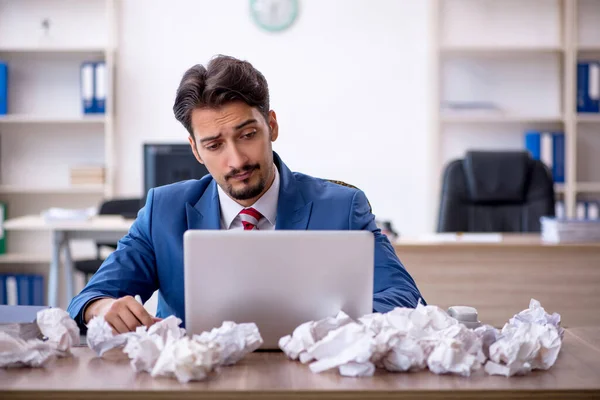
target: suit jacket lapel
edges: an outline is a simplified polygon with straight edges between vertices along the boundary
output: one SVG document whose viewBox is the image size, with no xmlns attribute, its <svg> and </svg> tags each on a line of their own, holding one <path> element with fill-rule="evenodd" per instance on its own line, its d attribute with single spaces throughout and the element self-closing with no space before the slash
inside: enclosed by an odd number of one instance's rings
<svg viewBox="0 0 600 400">
<path fill-rule="evenodd" d="M 220 229 L 220 208 L 216 181 L 213 180 L 206 189 L 203 194 L 195 205 L 188 203 L 186 205 L 186 210 L 188 229 Z"/>
<path fill-rule="evenodd" d="M 307 228 L 312 208 L 312 202 L 306 202 L 297 186 L 297 182 L 292 173 L 282 161 L 278 155 L 274 151 L 274 161 L 279 170 L 280 176 L 280 190 L 278 200 L 276 230 L 306 230 Z"/>
</svg>

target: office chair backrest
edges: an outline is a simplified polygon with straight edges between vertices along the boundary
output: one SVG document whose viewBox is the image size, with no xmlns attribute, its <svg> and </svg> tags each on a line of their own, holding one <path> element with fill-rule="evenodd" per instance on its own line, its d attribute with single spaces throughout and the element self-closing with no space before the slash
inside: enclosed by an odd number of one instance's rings
<svg viewBox="0 0 600 400">
<path fill-rule="evenodd" d="M 126 199 L 119 199 L 107 200 L 102 203 L 98 212 L 99 215 L 119 215 L 128 218 L 135 218 L 142 205 L 140 198 L 128 198 Z M 107 247 L 116 248 L 116 243 L 97 243 L 97 247 Z"/>
<path fill-rule="evenodd" d="M 437 232 L 540 232 L 540 216 L 554 216 L 554 188 L 551 173 L 542 162 L 532 159 L 527 151 L 503 151 L 497 152 L 469 151 L 463 160 L 454 160 L 447 165 L 444 171 Z"/>
</svg>

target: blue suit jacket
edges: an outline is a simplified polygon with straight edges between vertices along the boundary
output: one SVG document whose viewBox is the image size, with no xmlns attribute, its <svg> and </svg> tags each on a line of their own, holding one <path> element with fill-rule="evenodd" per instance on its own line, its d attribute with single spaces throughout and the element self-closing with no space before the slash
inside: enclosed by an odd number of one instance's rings
<svg viewBox="0 0 600 400">
<path fill-rule="evenodd" d="M 70 314 L 84 330 L 83 311 L 87 303 L 98 297 L 119 297 L 139 294 L 145 303 L 155 290 L 159 289 L 157 317 L 174 315 L 182 319 L 185 326 L 183 251 L 183 233 L 189 229 L 220 229 L 220 208 L 216 181 L 208 175 L 199 180 L 190 180 L 149 190 L 145 206 L 140 211 L 128 234 L 119 241 L 117 250 L 109 256 L 81 293 L 73 298 L 68 308 Z M 287 230 L 368 230 L 373 232 L 375 240 L 374 311 L 386 312 L 398 306 L 415 307 L 421 297 L 414 281 L 401 263 L 386 236 L 380 233 L 366 197 L 362 191 L 290 171 L 274 152 L 274 159 L 280 173 L 280 188 L 275 229 Z"/>
</svg>

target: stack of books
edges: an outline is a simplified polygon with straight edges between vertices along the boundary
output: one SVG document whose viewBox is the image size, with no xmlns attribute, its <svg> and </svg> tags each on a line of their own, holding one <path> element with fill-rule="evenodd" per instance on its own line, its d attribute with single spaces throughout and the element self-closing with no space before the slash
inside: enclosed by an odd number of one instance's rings
<svg viewBox="0 0 600 400">
<path fill-rule="evenodd" d="M 100 185 L 104 184 L 105 178 L 104 168 L 101 166 L 79 166 L 75 167 L 71 167 L 70 172 L 70 181 L 71 185 Z"/>
<path fill-rule="evenodd" d="M 542 241 L 549 243 L 579 243 L 600 242 L 600 220 L 559 219 L 557 218 L 541 217 L 541 233 Z"/>
</svg>

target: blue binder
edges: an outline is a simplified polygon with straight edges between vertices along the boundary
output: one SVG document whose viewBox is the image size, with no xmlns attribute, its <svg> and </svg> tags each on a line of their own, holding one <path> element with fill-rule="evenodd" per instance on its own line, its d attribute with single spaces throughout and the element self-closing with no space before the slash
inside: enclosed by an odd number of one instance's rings
<svg viewBox="0 0 600 400">
<path fill-rule="evenodd" d="M 94 92 L 95 112 L 101 114 L 105 113 L 106 101 L 107 81 L 106 76 L 107 78 L 106 63 L 104 62 L 99 62 L 94 64 Z"/>
<path fill-rule="evenodd" d="M 565 138 L 564 133 L 553 133 L 552 137 L 553 141 L 553 156 L 552 171 L 553 179 L 555 183 L 565 183 Z"/>
<path fill-rule="evenodd" d="M 17 287 L 18 305 L 30 305 L 30 281 L 29 276 L 25 275 L 16 275 Z"/>
<path fill-rule="evenodd" d="M 536 131 L 529 131 L 525 133 L 525 147 L 530 153 L 532 158 L 536 160 L 540 160 L 541 156 L 541 133 Z"/>
<path fill-rule="evenodd" d="M 577 65 L 577 112 L 584 113 L 596 113 L 600 112 L 600 61 L 580 61 Z"/>
<path fill-rule="evenodd" d="M 90 62 L 85 62 L 81 64 L 80 83 L 80 88 L 82 104 L 82 112 L 85 114 L 90 114 L 95 112 L 94 89 L 94 63 Z"/>
<path fill-rule="evenodd" d="M 31 275 L 30 278 L 30 305 L 37 306 L 41 306 L 45 305 L 44 286 L 44 281 L 43 276 L 39 275 Z"/>
<path fill-rule="evenodd" d="M 7 293 L 6 284 L 6 275 L 0 275 L 0 305 L 7 305 L 8 303 Z"/>
<path fill-rule="evenodd" d="M 0 61 L 0 115 L 6 115 L 8 112 L 8 66 L 6 62 Z"/>
</svg>

